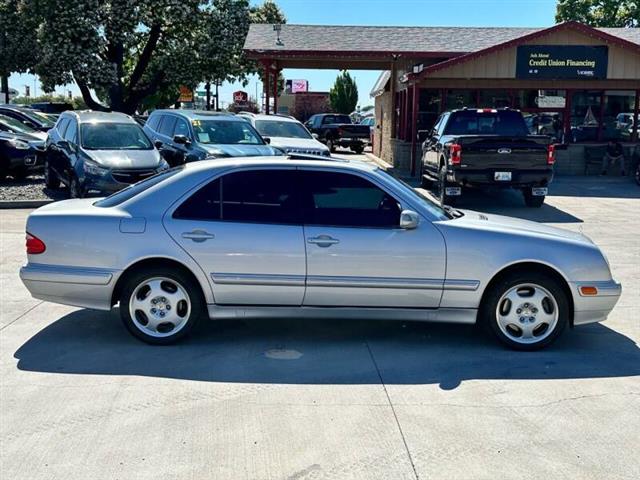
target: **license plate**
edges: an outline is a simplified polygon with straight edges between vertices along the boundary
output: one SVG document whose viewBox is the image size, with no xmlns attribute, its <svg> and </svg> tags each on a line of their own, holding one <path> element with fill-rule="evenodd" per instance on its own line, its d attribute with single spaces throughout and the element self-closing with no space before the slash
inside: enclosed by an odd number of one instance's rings
<svg viewBox="0 0 640 480">
<path fill-rule="evenodd" d="M 512 173 L 510 172 L 495 172 L 494 175 L 494 180 L 497 181 L 511 181 L 512 177 Z"/>
<path fill-rule="evenodd" d="M 538 187 L 540 188 L 532 188 L 532 196 L 546 196 L 548 192 L 548 188 Z"/>
<path fill-rule="evenodd" d="M 461 187 L 445 187 L 445 192 L 447 196 L 457 196 L 461 195 Z"/>
</svg>

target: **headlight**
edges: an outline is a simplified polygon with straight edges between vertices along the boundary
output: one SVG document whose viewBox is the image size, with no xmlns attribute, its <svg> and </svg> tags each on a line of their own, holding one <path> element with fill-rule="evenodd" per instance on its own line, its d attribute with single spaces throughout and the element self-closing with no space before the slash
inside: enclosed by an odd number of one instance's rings
<svg viewBox="0 0 640 480">
<path fill-rule="evenodd" d="M 29 143 L 25 141 L 18 139 L 10 139 L 9 138 L 8 143 L 11 147 L 16 149 L 19 150 L 28 150 L 30 147 Z"/>
<path fill-rule="evenodd" d="M 169 164 L 163 159 L 161 159 L 159 166 L 156 170 L 156 171 L 161 172 L 166 170 L 170 168 Z"/>
<path fill-rule="evenodd" d="M 85 161 L 83 165 L 84 172 L 90 175 L 98 176 L 102 176 L 106 175 L 110 170 L 101 166 L 94 162 L 89 161 Z"/>
</svg>

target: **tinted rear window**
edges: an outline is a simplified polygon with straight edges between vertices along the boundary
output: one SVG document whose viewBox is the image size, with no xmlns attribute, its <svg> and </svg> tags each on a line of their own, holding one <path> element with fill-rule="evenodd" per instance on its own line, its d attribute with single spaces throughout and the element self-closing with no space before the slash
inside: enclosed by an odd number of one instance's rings
<svg viewBox="0 0 640 480">
<path fill-rule="evenodd" d="M 475 110 L 467 110 L 452 113 L 445 129 L 445 135 L 490 135 L 513 136 L 524 136 L 528 135 L 528 130 L 520 112 L 512 111 L 482 112 Z"/>
</svg>

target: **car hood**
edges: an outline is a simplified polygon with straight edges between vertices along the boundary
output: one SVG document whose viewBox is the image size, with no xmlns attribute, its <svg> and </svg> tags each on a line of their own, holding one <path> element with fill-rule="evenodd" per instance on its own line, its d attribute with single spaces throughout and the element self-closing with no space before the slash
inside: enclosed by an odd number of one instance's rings
<svg viewBox="0 0 640 480">
<path fill-rule="evenodd" d="M 272 156 L 280 154 L 275 149 L 268 145 L 244 145 L 240 144 L 226 145 L 222 145 L 218 144 L 214 145 L 205 145 L 201 144 L 201 147 L 206 150 L 208 154 L 223 157 L 238 157 L 261 156 Z"/>
<path fill-rule="evenodd" d="M 316 150 L 314 151 L 328 151 L 328 148 L 323 144 L 314 139 L 295 138 L 283 137 L 269 137 L 271 142 L 270 145 L 274 147 L 285 149 Z"/>
<path fill-rule="evenodd" d="M 457 225 L 464 228 L 470 228 L 484 230 L 489 230 L 497 232 L 535 237 L 553 238 L 568 241 L 593 245 L 593 242 L 586 236 L 580 233 L 546 225 L 541 223 L 512 217 L 477 212 L 469 210 L 459 210 L 465 215 L 460 218 L 453 220 Z"/>
<path fill-rule="evenodd" d="M 94 161 L 100 165 L 107 168 L 142 169 L 149 169 L 158 167 L 160 163 L 160 156 L 158 150 L 153 149 L 149 150 L 85 150 L 85 153 Z"/>
</svg>

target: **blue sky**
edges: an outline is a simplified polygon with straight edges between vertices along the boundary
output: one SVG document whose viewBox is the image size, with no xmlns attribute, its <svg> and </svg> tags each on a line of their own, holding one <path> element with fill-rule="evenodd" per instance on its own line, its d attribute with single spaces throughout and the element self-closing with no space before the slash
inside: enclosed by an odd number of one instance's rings
<svg viewBox="0 0 640 480">
<path fill-rule="evenodd" d="M 554 20 L 556 0 L 275 0 L 285 13 L 289 23 L 308 24 L 408 26 L 498 26 L 541 27 L 553 25 Z M 338 72 L 334 70 L 285 70 L 283 73 L 286 78 L 298 78 L 307 79 L 312 90 L 327 91 L 333 83 Z M 361 106 L 373 103 L 367 95 L 380 72 L 366 71 L 353 72 L 359 88 Z M 262 89 L 261 83 L 253 77 L 247 87 L 225 83 L 220 91 L 221 101 L 225 104 L 231 101 L 232 91 L 242 88 L 254 96 L 257 88 L 260 93 Z M 34 76 L 24 74 L 10 76 L 10 87 L 18 89 L 23 94 L 25 85 L 29 85 L 34 95 Z M 75 86 L 57 88 L 58 92 L 63 93 L 70 89 L 75 95 L 79 93 Z M 36 80 L 35 89 L 40 94 L 40 88 Z"/>
</svg>

